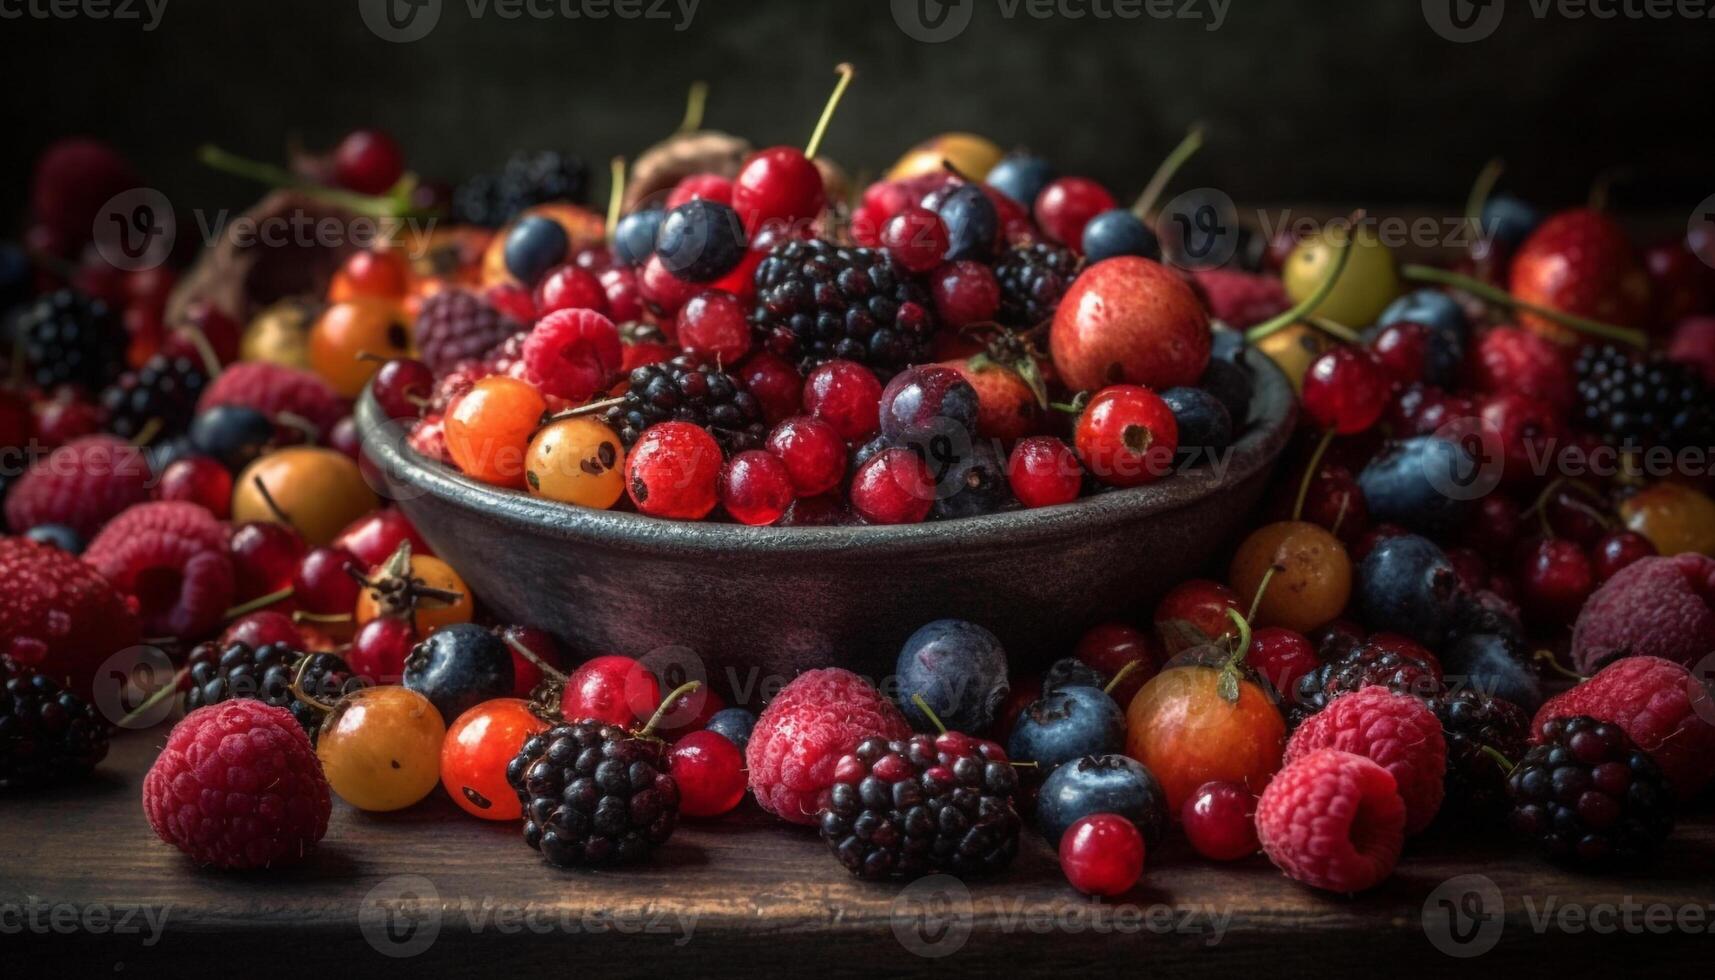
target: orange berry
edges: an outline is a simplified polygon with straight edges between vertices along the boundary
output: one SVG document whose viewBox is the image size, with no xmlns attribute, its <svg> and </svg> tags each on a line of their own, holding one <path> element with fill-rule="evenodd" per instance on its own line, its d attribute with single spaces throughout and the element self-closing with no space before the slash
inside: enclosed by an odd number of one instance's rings
<svg viewBox="0 0 1715 980">
<path fill-rule="evenodd" d="M 456 465 L 468 475 L 488 483 L 518 489 L 525 488 L 525 453 L 546 409 L 545 399 L 533 385 L 507 376 L 492 376 L 482 380 L 453 402 L 445 417 L 445 437 L 448 450 Z"/>
<path fill-rule="evenodd" d="M 617 435 L 608 426 L 593 418 L 585 416 L 565 419 L 550 424 L 536 433 L 528 448 L 525 462 L 527 488 L 531 494 L 558 501 L 599 509 L 611 508 L 625 491 L 624 478 L 625 452 Z"/>
<path fill-rule="evenodd" d="M 500 698 L 479 704 L 458 717 L 448 730 L 442 743 L 440 765 L 441 780 L 449 796 L 466 812 L 486 820 L 518 820 L 522 815 L 522 805 L 506 778 L 506 768 L 526 739 L 547 727 L 547 723 L 532 711 L 529 702 L 514 698 Z"/>
<path fill-rule="evenodd" d="M 407 356 L 411 353 L 412 333 L 400 309 L 393 301 L 364 297 L 332 305 L 320 317 L 310 334 L 309 363 L 342 397 L 356 397 L 385 360 Z"/>
<path fill-rule="evenodd" d="M 252 462 L 234 482 L 231 518 L 235 524 L 258 521 L 290 524 L 312 548 L 328 545 L 347 525 L 378 507 L 380 501 L 351 458 L 335 450 L 321 447 L 300 446 L 281 449 L 267 454 Z"/>
<path fill-rule="evenodd" d="M 424 636 L 442 627 L 471 621 L 474 613 L 474 604 L 470 588 L 452 567 L 438 557 L 413 553 L 410 558 L 409 575 L 413 586 L 457 594 L 460 598 L 445 603 L 429 597 L 418 597 L 412 609 L 413 621 L 419 635 Z M 383 597 L 375 588 L 365 588 L 359 594 L 354 613 L 354 625 L 359 627 L 384 614 Z M 366 576 L 371 583 L 380 583 L 385 575 L 385 563 L 370 570 Z"/>
<path fill-rule="evenodd" d="M 1333 620 L 1343 612 L 1351 595 L 1352 565 L 1343 543 L 1319 525 L 1298 521 L 1284 521 L 1264 526 L 1251 534 L 1238 548 L 1229 570 L 1229 582 L 1243 604 L 1252 603 L 1271 567 L 1279 566 L 1258 603 L 1253 625 L 1260 627 L 1278 626 L 1307 633 Z"/>
<path fill-rule="evenodd" d="M 1185 800 L 1207 781 L 1220 780 L 1241 783 L 1253 793 L 1259 793 L 1280 766 L 1285 744 L 1285 722 L 1268 693 L 1250 679 L 1239 680 L 1236 701 L 1228 701 L 1220 692 L 1222 669 L 1196 662 L 1164 670 L 1141 688 L 1128 707 L 1126 753 L 1152 771 L 1167 795 L 1170 814 L 1179 812 Z"/>
</svg>

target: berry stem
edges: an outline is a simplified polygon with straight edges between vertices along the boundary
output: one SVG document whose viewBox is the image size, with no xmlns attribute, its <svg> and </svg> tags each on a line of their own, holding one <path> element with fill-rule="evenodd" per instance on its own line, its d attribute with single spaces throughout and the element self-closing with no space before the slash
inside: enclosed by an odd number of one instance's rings
<svg viewBox="0 0 1715 980">
<path fill-rule="evenodd" d="M 709 88 L 708 82 L 696 80 L 690 84 L 687 94 L 685 110 L 676 132 L 677 135 L 692 133 L 702 128 Z"/>
<path fill-rule="evenodd" d="M 1130 661 L 1121 667 L 1103 688 L 1104 693 L 1111 694 L 1121 683 L 1126 677 L 1140 667 L 1143 661 L 1139 659 Z"/>
<path fill-rule="evenodd" d="M 253 482 L 265 504 L 277 520 L 296 531 L 295 527 L 290 516 L 278 503 L 274 498 L 260 475 L 253 476 Z"/>
<path fill-rule="evenodd" d="M 199 161 L 213 169 L 252 180 L 273 188 L 289 189 L 357 215 L 381 218 L 428 217 L 432 212 L 412 207 L 409 201 L 417 185 L 417 177 L 407 172 L 384 196 L 365 195 L 324 185 L 279 166 L 238 156 L 213 145 L 204 145 L 196 152 Z"/>
<path fill-rule="evenodd" d="M 589 403 L 552 415 L 545 420 L 545 424 L 579 416 L 601 412 L 623 404 L 625 400 L 623 396 Z"/>
<path fill-rule="evenodd" d="M 345 613 L 333 613 L 329 614 L 308 612 L 303 610 L 297 610 L 292 613 L 293 622 L 298 623 L 306 622 L 315 623 L 343 623 L 352 621 L 354 618 L 353 614 Z"/>
<path fill-rule="evenodd" d="M 547 677 L 563 684 L 569 679 L 568 675 L 547 663 L 514 636 L 502 636 L 503 641 L 524 659 L 532 664 Z"/>
<path fill-rule="evenodd" d="M 1363 343 L 1362 335 L 1351 328 L 1325 317 L 1319 316 L 1309 316 L 1304 320 L 1315 328 L 1348 344 L 1359 345 Z"/>
<path fill-rule="evenodd" d="M 1362 220 L 1364 213 L 1361 209 L 1351 216 L 1350 221 L 1354 228 L 1353 233 L 1343 236 L 1334 245 L 1335 255 L 1333 265 L 1329 272 L 1306 299 L 1273 318 L 1246 331 L 1245 338 L 1248 343 L 1255 343 L 1301 320 L 1325 300 L 1346 268 L 1356 236 L 1355 226 Z"/>
<path fill-rule="evenodd" d="M 687 682 L 672 690 L 664 699 L 652 715 L 642 730 L 638 732 L 639 737 L 649 737 L 660 723 L 664 721 L 672 706 L 681 698 L 689 695 L 702 687 L 702 681 L 693 680 Z"/>
<path fill-rule="evenodd" d="M 1546 664 L 1549 670 L 1578 683 L 1588 680 L 1588 678 L 1561 665 L 1553 653 L 1546 649 L 1539 649 L 1533 653 L 1532 659 Z"/>
<path fill-rule="evenodd" d="M 930 721 L 935 727 L 939 733 L 943 734 L 947 733 L 947 728 L 930 707 L 921 694 L 912 694 L 912 701 L 918 708 Z"/>
<path fill-rule="evenodd" d="M 1202 123 L 1192 125 L 1180 142 L 1159 165 L 1149 181 L 1131 207 L 1131 211 L 1139 220 L 1147 221 L 1149 214 L 1175 174 L 1203 145 L 1205 132 Z"/>
<path fill-rule="evenodd" d="M 1278 573 L 1284 571 L 1284 565 L 1276 563 L 1270 565 L 1266 572 L 1253 596 L 1250 606 L 1244 618 L 1247 623 L 1254 621 L 1256 615 L 1263 597 L 1274 576 Z"/>
<path fill-rule="evenodd" d="M 1479 751 L 1492 759 L 1502 768 L 1504 772 L 1510 774 L 1516 765 L 1497 749 L 1488 745 L 1480 745 Z"/>
<path fill-rule="evenodd" d="M 1332 526 L 1329 530 L 1330 534 L 1337 537 L 1339 529 L 1347 515 L 1351 497 L 1350 493 L 1341 497 L 1340 507 L 1337 512 Z"/>
<path fill-rule="evenodd" d="M 283 410 L 272 417 L 274 422 L 302 432 L 306 438 L 306 442 L 313 445 L 317 442 L 320 436 L 320 430 L 308 419 L 298 414 Z"/>
<path fill-rule="evenodd" d="M 1308 490 L 1335 435 L 1335 431 L 1331 429 L 1323 434 L 1309 460 L 1304 477 L 1301 479 L 1295 501 L 1291 520 L 1296 521 L 1301 520 L 1304 506 L 1307 500 Z"/>
<path fill-rule="evenodd" d="M 187 322 L 178 328 L 187 334 L 200 359 L 209 379 L 217 376 L 222 370 L 221 363 L 205 333 L 199 325 L 193 322 Z"/>
<path fill-rule="evenodd" d="M 284 588 L 252 599 L 246 602 L 230 607 L 223 615 L 225 620 L 230 621 L 264 608 L 291 597 L 294 593 L 294 587 L 289 585 Z"/>
<path fill-rule="evenodd" d="M 1547 319 L 1580 332 L 1641 348 L 1647 348 L 1647 336 L 1641 331 L 1589 319 L 1518 299 L 1505 291 L 1469 276 L 1425 265 L 1408 264 L 1401 267 L 1400 275 L 1407 280 L 1455 287 L 1476 297 L 1504 307 L 1522 310 Z"/>
<path fill-rule="evenodd" d="M 1466 201 L 1464 212 L 1465 218 L 1480 232 L 1482 211 L 1505 169 L 1504 160 L 1498 157 L 1489 160 L 1479 172 L 1474 180 Z"/>
<path fill-rule="evenodd" d="M 624 156 L 614 156 L 610 162 L 610 193 L 606 215 L 604 240 L 610 244 L 613 241 L 620 215 L 626 181 L 626 162 Z"/>
<path fill-rule="evenodd" d="M 116 723 L 116 727 L 123 729 L 130 729 L 138 719 L 149 713 L 160 704 L 177 694 L 182 683 L 189 673 L 189 667 L 184 667 L 176 671 L 169 683 L 151 693 L 140 705 L 126 714 Z"/>
<path fill-rule="evenodd" d="M 834 69 L 840 77 L 830 97 L 806 146 L 804 153 L 807 159 L 814 159 L 837 107 L 855 74 L 855 68 L 850 63 L 842 63 Z"/>
<path fill-rule="evenodd" d="M 307 692 L 302 685 L 303 680 L 313 655 L 306 654 L 299 661 L 293 674 L 289 689 L 295 698 L 322 714 L 327 714 L 333 710 L 334 705 L 328 703 Z"/>
<path fill-rule="evenodd" d="M 130 440 L 131 445 L 135 447 L 143 447 L 148 445 L 160 431 L 163 423 L 159 417 L 152 417 L 146 421 L 140 430 Z"/>
</svg>

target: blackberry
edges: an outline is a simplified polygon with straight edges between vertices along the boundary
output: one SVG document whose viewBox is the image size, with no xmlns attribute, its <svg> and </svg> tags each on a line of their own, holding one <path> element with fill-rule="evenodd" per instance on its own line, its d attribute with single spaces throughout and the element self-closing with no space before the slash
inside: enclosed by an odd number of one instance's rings
<svg viewBox="0 0 1715 980">
<path fill-rule="evenodd" d="M 25 668 L 8 657 L 0 656 L 0 791 L 32 788 L 82 776 L 94 768 L 107 754 L 109 743 L 108 726 L 88 703 L 63 689 L 48 676 Z"/>
<path fill-rule="evenodd" d="M 719 369 L 714 363 L 694 353 L 683 353 L 665 362 L 640 366 L 630 372 L 628 389 L 621 404 L 610 407 L 602 416 L 604 422 L 616 431 L 627 448 L 631 447 L 648 427 L 665 421 L 688 421 L 708 429 L 729 454 L 760 447 L 768 431 L 759 402 L 739 381 Z"/>
<path fill-rule="evenodd" d="M 440 290 L 423 301 L 414 330 L 414 336 L 421 361 L 438 376 L 443 375 L 461 362 L 480 359 L 526 328 L 492 306 L 472 291 L 456 288 Z"/>
<path fill-rule="evenodd" d="M 290 687 L 303 658 L 310 657 L 302 682 L 303 691 L 320 701 L 331 702 L 363 684 L 361 679 L 353 677 L 349 666 L 339 656 L 328 653 L 307 654 L 283 642 L 253 647 L 240 641 L 224 644 L 209 641 L 194 648 L 186 664 L 190 683 L 184 699 L 187 711 L 237 698 L 249 698 L 289 710 L 313 741 L 325 712 L 295 696 Z"/>
<path fill-rule="evenodd" d="M 1583 427 L 1616 445 L 1634 448 L 1664 446 L 1675 450 L 1715 448 L 1715 390 L 1692 367 L 1672 361 L 1659 353 L 1641 359 L 1629 350 L 1612 345 L 1591 346 L 1582 349 L 1574 367 L 1578 376 L 1579 420 Z"/>
<path fill-rule="evenodd" d="M 1542 729 L 1538 743 L 1526 753 L 1506 780 L 1512 804 L 1509 821 L 1516 832 L 1534 840 L 1552 860 L 1583 867 L 1636 866 L 1654 856 L 1672 828 L 1674 799 L 1657 764 L 1617 726 L 1585 716 L 1552 719 Z"/>
<path fill-rule="evenodd" d="M 1003 325 L 1019 328 L 1033 327 L 1052 318 L 1061 299 L 1078 272 L 1080 259 L 1070 248 L 1049 243 L 1014 246 L 995 263 L 994 271 L 1000 287 L 1001 299 L 997 318 Z"/>
<path fill-rule="evenodd" d="M 1334 697 L 1373 685 L 1384 686 L 1395 692 L 1426 698 L 1438 695 L 1441 684 L 1434 668 L 1428 661 L 1402 652 L 1388 645 L 1365 641 L 1349 648 L 1334 642 L 1334 655 L 1301 677 L 1297 683 L 1294 700 L 1289 711 L 1289 721 L 1295 725 L 1326 707 Z"/>
<path fill-rule="evenodd" d="M 1501 760 L 1517 760 L 1526 752 L 1531 717 L 1514 703 L 1493 697 L 1471 687 L 1452 690 L 1430 703 L 1443 728 L 1447 747 L 1446 793 L 1439 817 L 1445 822 L 1483 823 L 1499 817 L 1507 800 L 1506 786 L 1508 769 Z"/>
<path fill-rule="evenodd" d="M 80 385 L 92 392 L 99 391 L 115 380 L 123 370 L 128 338 L 120 322 L 105 303 L 69 289 L 62 289 L 41 298 L 20 313 L 16 325 L 18 344 L 33 384 L 44 389 L 67 383 Z"/>
<path fill-rule="evenodd" d="M 184 432 L 195 413 L 198 399 L 207 383 L 207 378 L 201 366 L 190 358 L 156 354 L 135 372 L 127 372 L 101 392 L 100 402 L 105 412 L 107 429 L 119 438 L 134 440 L 153 420 L 160 423 L 152 442 L 163 441 Z"/>
<path fill-rule="evenodd" d="M 530 207 L 551 202 L 583 203 L 588 199 L 589 175 L 585 163 L 578 157 L 551 150 L 515 153 L 499 171 L 476 174 L 454 191 L 452 212 L 458 222 L 498 229 Z"/>
<path fill-rule="evenodd" d="M 665 743 L 646 736 L 634 736 L 617 726 L 586 720 L 557 726 L 529 737 L 507 767 L 506 776 L 524 807 L 524 840 L 557 867 L 604 866 L 639 862 L 673 834 L 679 811 L 679 792 L 665 761 Z"/>
<path fill-rule="evenodd" d="M 995 871 L 1009 864 L 1018 852 L 1021 821 L 1014 805 L 1018 777 L 999 746 L 954 732 L 935 737 L 920 734 L 902 742 L 868 738 L 836 763 L 835 780 L 820 819 L 820 834 L 849 871 L 861 878 L 917 877 L 933 872 L 968 874 Z"/>
<path fill-rule="evenodd" d="M 928 360 L 933 329 L 932 304 L 924 287 L 883 250 L 839 246 L 820 240 L 788 242 L 775 247 L 756 269 L 757 303 L 750 320 L 760 345 L 796 362 L 803 373 L 832 359 L 846 359 L 867 365 L 884 381 L 905 367 Z"/>
</svg>

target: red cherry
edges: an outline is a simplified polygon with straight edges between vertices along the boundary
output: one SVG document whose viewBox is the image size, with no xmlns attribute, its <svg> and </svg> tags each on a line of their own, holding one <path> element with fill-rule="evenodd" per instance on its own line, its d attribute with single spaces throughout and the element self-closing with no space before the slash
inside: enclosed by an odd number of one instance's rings
<svg viewBox="0 0 1715 980">
<path fill-rule="evenodd" d="M 1247 599 L 1243 599 L 1226 585 L 1207 579 L 1192 579 L 1174 587 L 1158 602 L 1153 615 L 1153 625 L 1171 654 L 1237 633 L 1229 612 L 1245 613 Z"/>
<path fill-rule="evenodd" d="M 660 719 L 655 730 L 657 734 L 669 741 L 674 741 L 694 732 L 705 728 L 711 717 L 728 706 L 721 697 L 705 684 L 694 690 L 682 694 L 660 711 Z"/>
<path fill-rule="evenodd" d="M 432 394 L 435 376 L 423 362 L 409 358 L 396 358 L 383 363 L 371 383 L 371 391 L 383 411 L 392 419 L 414 419 L 420 416 L 423 404 Z"/>
<path fill-rule="evenodd" d="M 643 304 L 636 271 L 629 267 L 615 267 L 600 272 L 598 277 L 606 295 L 610 317 L 620 323 L 631 322 L 641 319 L 643 315 Z"/>
<path fill-rule="evenodd" d="M 98 432 L 102 429 L 104 418 L 100 407 L 72 392 L 61 390 L 54 393 L 53 397 L 34 406 L 36 436 L 46 448 L 55 448 L 75 439 Z"/>
<path fill-rule="evenodd" d="M 232 622 L 221 635 L 221 644 L 243 643 L 254 648 L 275 643 L 286 643 L 296 648 L 302 645 L 303 637 L 290 616 L 276 609 L 264 609 L 246 615 Z"/>
<path fill-rule="evenodd" d="M 1117 704 L 1124 708 L 1147 681 L 1157 674 L 1162 657 L 1158 641 L 1150 634 L 1126 623 L 1110 622 L 1096 625 L 1084 632 L 1073 651 L 1076 658 L 1112 678 L 1131 665 L 1136 664 L 1110 692 Z"/>
<path fill-rule="evenodd" d="M 1073 823 L 1061 839 L 1058 852 L 1062 870 L 1071 886 L 1086 894 L 1108 897 L 1124 894 L 1134 886 L 1142 875 L 1145 857 L 1145 846 L 1140 832 L 1130 820 L 1116 814 L 1100 813 L 1084 817 Z"/>
<path fill-rule="evenodd" d="M 362 569 L 372 568 L 381 564 L 396 551 L 402 542 L 410 541 L 413 555 L 433 554 L 432 550 L 402 511 L 390 507 L 376 510 L 357 519 L 340 532 L 333 542 L 333 546 L 349 552 L 357 561 Z"/>
<path fill-rule="evenodd" d="M 677 339 L 684 349 L 713 356 L 720 364 L 736 364 L 749 350 L 753 340 L 745 306 L 733 295 L 719 290 L 705 290 L 690 299 L 679 311 L 677 317 Z"/>
<path fill-rule="evenodd" d="M 1563 487 L 1550 494 L 1544 505 L 1548 522 L 1555 536 L 1571 539 L 1583 547 L 1593 549 L 1607 532 L 1608 522 L 1602 505 L 1585 494 Z"/>
<path fill-rule="evenodd" d="M 1192 848 L 1205 858 L 1218 861 L 1235 861 L 1255 854 L 1260 848 L 1256 833 L 1254 819 L 1256 799 L 1242 784 L 1222 781 L 1212 781 L 1202 785 L 1185 801 L 1181 811 L 1181 821 Z"/>
<path fill-rule="evenodd" d="M 1503 462 L 1502 477 L 1509 483 L 1526 483 L 1535 480 L 1551 462 L 1553 449 L 1562 440 L 1563 428 L 1551 406 L 1545 402 L 1512 391 L 1487 396 L 1480 404 L 1479 414 L 1484 430 L 1496 436 L 1502 451 Z"/>
<path fill-rule="evenodd" d="M 735 520 L 751 526 L 772 525 L 782 517 L 795 498 L 792 480 L 785 464 L 777 455 L 763 450 L 749 450 L 737 454 L 726 464 L 722 472 L 720 488 L 720 503 Z"/>
<path fill-rule="evenodd" d="M 839 485 L 846 471 L 847 457 L 845 442 L 835 428 L 826 421 L 809 416 L 794 416 L 776 425 L 767 438 L 766 448 L 782 460 L 796 496 L 815 496 L 832 490 Z"/>
<path fill-rule="evenodd" d="M 880 232 L 879 242 L 899 263 L 912 272 L 921 273 L 930 271 L 940 265 L 949 244 L 949 236 L 945 225 L 937 214 L 921 207 L 908 206 L 894 215 Z"/>
<path fill-rule="evenodd" d="M 732 184 L 731 203 L 743 220 L 746 231 L 753 234 L 759 229 L 772 224 L 790 225 L 816 218 L 827 202 L 821 171 L 796 147 L 778 146 L 753 153 L 745 162 Z"/>
<path fill-rule="evenodd" d="M 228 545 L 236 573 L 237 582 L 236 599 L 243 601 L 280 591 L 293 583 L 298 566 L 306 551 L 306 544 L 296 532 L 284 525 L 271 522 L 250 522 L 237 527 L 229 539 Z"/>
<path fill-rule="evenodd" d="M 522 325 L 532 324 L 539 317 L 531 291 L 519 283 L 509 281 L 489 286 L 484 292 L 485 301 L 491 306 Z"/>
<path fill-rule="evenodd" d="M 804 392 L 804 378 L 792 364 L 773 352 L 762 350 L 753 353 L 738 365 L 736 376 L 761 405 L 765 419 L 772 424 L 798 414 L 803 404 Z"/>
<path fill-rule="evenodd" d="M 931 278 L 930 285 L 936 310 L 945 325 L 956 328 L 992 321 L 999 307 L 1000 297 L 999 284 L 990 267 L 974 260 L 963 260 L 942 265 Z"/>
<path fill-rule="evenodd" d="M 659 317 L 670 319 L 701 287 L 697 284 L 684 281 L 670 273 L 658 255 L 652 255 L 645 263 L 637 282 L 639 294 L 649 310 Z"/>
<path fill-rule="evenodd" d="M 1077 422 L 1074 441 L 1079 457 L 1090 472 L 1105 483 L 1118 487 L 1141 486 L 1170 473 L 1178 443 L 1177 424 L 1170 408 L 1151 390 L 1138 385 L 1113 385 L 1101 390 L 1092 398 Z"/>
<path fill-rule="evenodd" d="M 733 202 L 734 184 L 728 179 L 712 173 L 702 173 L 688 176 L 680 180 L 667 197 L 664 206 L 665 210 L 670 210 L 697 198 L 731 206 Z"/>
<path fill-rule="evenodd" d="M 1008 459 L 1007 470 L 1010 486 L 1020 503 L 1030 508 L 1068 503 L 1077 499 L 1081 491 L 1083 469 L 1072 449 L 1061 439 L 1051 436 L 1032 436 L 1019 440 Z"/>
<path fill-rule="evenodd" d="M 351 614 L 355 608 L 361 586 L 346 569 L 351 568 L 361 570 L 355 557 L 341 548 L 321 547 L 310 551 L 299 564 L 293 580 L 294 597 L 298 605 L 308 612 L 323 615 Z"/>
<path fill-rule="evenodd" d="M 527 626 L 511 625 L 505 627 L 500 634 L 511 652 L 515 679 L 513 693 L 515 697 L 528 698 L 543 678 L 542 671 L 533 661 L 518 652 L 514 644 L 522 645 L 539 660 L 555 670 L 562 670 L 565 661 L 559 645 L 552 635 L 542 630 Z"/>
<path fill-rule="evenodd" d="M 163 501 L 189 502 L 202 506 L 218 519 L 225 520 L 229 515 L 232 496 L 232 475 L 224 466 L 210 457 L 194 456 L 173 461 L 164 471 L 156 488 L 156 498 Z"/>
<path fill-rule="evenodd" d="M 570 263 L 551 269 L 536 286 L 532 299 L 535 315 L 539 317 L 562 309 L 589 309 L 607 316 L 610 312 L 607 291 L 595 273 Z"/>
<path fill-rule="evenodd" d="M 882 450 L 864 463 L 854 475 L 850 490 L 851 505 L 857 515 L 872 524 L 918 524 L 926 518 L 935 498 L 934 481 L 924 461 L 910 449 L 895 447 Z"/>
<path fill-rule="evenodd" d="M 359 129 L 346 134 L 333 151 L 334 179 L 338 185 L 361 194 L 376 195 L 383 194 L 394 186 L 403 175 L 405 167 L 404 153 L 394 139 L 383 131 L 372 129 Z"/>
<path fill-rule="evenodd" d="M 1383 328 L 1370 343 L 1370 350 L 1383 371 L 1395 384 L 1404 385 L 1423 382 L 1432 335 L 1430 328 L 1419 323 L 1400 321 Z"/>
<path fill-rule="evenodd" d="M 704 730 L 691 732 L 679 740 L 669 752 L 669 771 L 678 785 L 681 813 L 691 817 L 713 817 L 729 812 L 742 801 L 747 783 L 743 756 L 731 741 L 717 733 Z"/>
<path fill-rule="evenodd" d="M 1325 353 L 1312 362 L 1303 380 L 1302 403 L 1307 415 L 1321 428 L 1345 435 L 1363 432 L 1379 420 L 1390 399 L 1389 378 L 1369 351 L 1348 347 L 1337 347 Z"/>
<path fill-rule="evenodd" d="M 724 460 L 721 448 L 707 430 L 690 422 L 670 421 L 654 425 L 642 434 L 625 461 L 627 492 L 639 511 L 652 516 L 696 520 L 706 516 L 717 504 L 719 479 Z"/>
<path fill-rule="evenodd" d="M 364 623 L 357 631 L 345 656 L 354 674 L 376 684 L 397 684 L 401 680 L 405 661 L 418 640 L 410 618 L 381 616 Z"/>
<path fill-rule="evenodd" d="M 803 386 L 803 409 L 811 415 L 829 422 L 849 442 L 862 442 L 879 432 L 879 405 L 882 392 L 881 384 L 869 369 L 852 361 L 834 360 L 823 364 L 811 371 Z"/>
<path fill-rule="evenodd" d="M 1543 625 L 1557 626 L 1572 622 L 1595 587 L 1595 573 L 1590 561 L 1580 546 L 1573 541 L 1562 539 L 1542 539 L 1526 551 L 1518 578 L 1526 611 Z"/>
<path fill-rule="evenodd" d="M 1247 662 L 1270 682 L 1275 691 L 1285 696 L 1290 696 L 1299 678 L 1316 668 L 1320 662 L 1307 638 L 1295 631 L 1280 627 L 1267 627 L 1254 630 L 1251 645 L 1246 657 Z"/>
<path fill-rule="evenodd" d="M 1116 200 L 1103 186 L 1091 179 L 1079 177 L 1062 177 L 1045 186 L 1035 200 L 1033 210 L 1037 224 L 1050 240 L 1064 244 L 1081 254 L 1084 225 L 1096 215 L 1116 207 Z"/>
<path fill-rule="evenodd" d="M 1650 540 L 1635 532 L 1620 530 L 1611 532 L 1599 540 L 1595 545 L 1593 565 L 1597 583 L 1604 583 L 1620 570 L 1644 558 L 1656 556 L 1659 552 Z"/>
<path fill-rule="evenodd" d="M 566 680 L 560 706 L 563 717 L 569 720 L 591 719 L 629 728 L 654 713 L 662 697 L 657 681 L 638 660 L 618 655 L 602 655 L 594 658 L 579 666 Z"/>
</svg>

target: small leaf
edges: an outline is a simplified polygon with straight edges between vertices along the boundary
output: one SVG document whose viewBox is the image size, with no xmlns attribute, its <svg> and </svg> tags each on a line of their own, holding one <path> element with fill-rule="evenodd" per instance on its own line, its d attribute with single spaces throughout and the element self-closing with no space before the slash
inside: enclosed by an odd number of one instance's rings
<svg viewBox="0 0 1715 980">
<path fill-rule="evenodd" d="M 1172 656 L 1189 649 L 1206 646 L 1212 644 L 1212 639 L 1192 622 L 1182 619 L 1172 619 L 1158 624 L 1168 655 Z"/>
<path fill-rule="evenodd" d="M 1240 683 L 1237 670 L 1225 669 L 1220 672 L 1217 690 L 1218 695 L 1224 700 L 1231 704 L 1236 704 L 1240 697 Z"/>
</svg>

